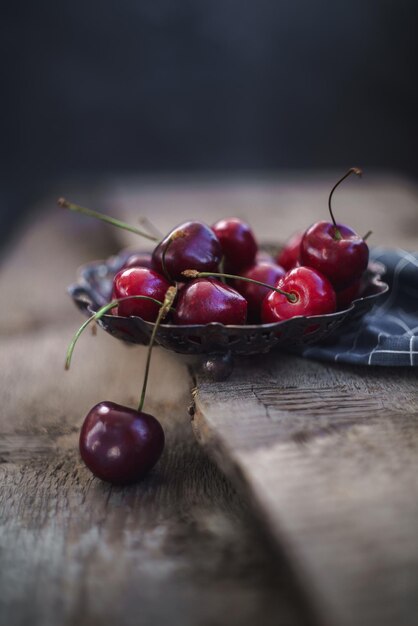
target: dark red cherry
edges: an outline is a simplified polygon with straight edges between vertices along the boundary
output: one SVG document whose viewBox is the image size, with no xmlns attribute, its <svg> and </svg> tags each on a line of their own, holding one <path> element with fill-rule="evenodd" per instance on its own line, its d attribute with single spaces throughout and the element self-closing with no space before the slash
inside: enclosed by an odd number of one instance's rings
<svg viewBox="0 0 418 626">
<path fill-rule="evenodd" d="M 151 415 L 111 402 L 104 401 L 94 406 L 87 415 L 81 429 L 79 443 L 80 454 L 84 462 L 94 475 L 103 480 L 116 484 L 129 484 L 140 479 L 156 464 L 164 448 L 164 432 L 159 422 Z"/>
<path fill-rule="evenodd" d="M 336 297 L 335 292 L 329 280 L 315 269 L 302 266 L 289 271 L 278 282 L 276 286 L 295 297 L 294 303 L 287 297 L 279 293 L 271 291 L 265 298 L 262 305 L 262 319 L 263 323 L 279 322 L 297 316 L 304 316 L 321 315 L 336 312 Z"/>
<path fill-rule="evenodd" d="M 336 292 L 337 302 L 337 310 L 343 310 L 350 307 L 351 303 L 355 300 L 363 296 L 366 291 L 369 285 L 369 277 L 366 271 L 359 280 L 358 279 L 343 289 Z"/>
<path fill-rule="evenodd" d="M 127 259 L 123 265 L 122 269 L 127 269 L 133 267 L 141 267 L 150 269 L 154 269 L 152 263 L 152 257 L 151 253 L 143 252 L 136 253 L 132 253 Z"/>
<path fill-rule="evenodd" d="M 116 299 L 137 295 L 152 297 L 163 303 L 165 295 L 170 284 L 165 278 L 151 269 L 136 267 L 126 269 L 122 270 L 115 276 L 113 286 L 113 294 Z M 155 321 L 159 311 L 159 304 L 145 300 L 129 300 L 124 302 L 120 302 L 118 306 L 118 314 L 125 317 L 132 316 L 138 316 L 147 321 Z"/>
<path fill-rule="evenodd" d="M 222 255 L 221 244 L 211 228 L 203 223 L 194 221 L 188 221 L 175 228 L 160 242 L 153 252 L 152 257 L 153 265 L 159 273 L 164 274 L 162 259 L 163 251 L 166 250 L 165 259 L 165 264 L 168 275 L 172 280 L 183 280 L 182 271 L 192 268 L 202 271 L 212 272 L 217 271 Z"/>
<path fill-rule="evenodd" d="M 228 273 L 238 273 L 243 269 L 248 267 L 254 264 L 255 259 L 258 248 L 254 235 L 249 225 L 238 218 L 234 217 L 220 220 L 211 227 L 221 243 L 223 255 L 225 260 L 224 265 L 224 270 Z"/>
<path fill-rule="evenodd" d="M 304 234 L 301 245 L 301 260 L 302 264 L 316 269 L 327 277 L 336 289 L 340 290 L 359 279 L 368 266 L 369 250 L 365 241 L 350 228 L 337 223 L 337 228 L 331 222 L 321 221 L 311 226 Z"/>
<path fill-rule="evenodd" d="M 277 256 L 276 261 L 281 266 L 287 271 L 296 267 L 300 260 L 300 247 L 304 232 L 297 232 L 289 238 L 282 249 Z"/>
<path fill-rule="evenodd" d="M 270 290 L 260 285 L 239 280 L 235 280 L 234 285 L 235 289 L 244 296 L 248 304 L 248 323 L 259 323 L 261 318 L 261 306 L 264 298 Z M 274 263 L 268 262 L 261 262 L 242 272 L 241 275 L 246 278 L 263 282 L 275 286 L 284 275 L 285 271 L 282 267 Z"/>
<path fill-rule="evenodd" d="M 199 278 L 185 285 L 178 295 L 174 317 L 175 323 L 182 325 L 205 324 L 216 322 L 228 325 L 240 325 L 246 323 L 247 303 L 244 297 L 231 287 L 213 278 Z"/>
</svg>

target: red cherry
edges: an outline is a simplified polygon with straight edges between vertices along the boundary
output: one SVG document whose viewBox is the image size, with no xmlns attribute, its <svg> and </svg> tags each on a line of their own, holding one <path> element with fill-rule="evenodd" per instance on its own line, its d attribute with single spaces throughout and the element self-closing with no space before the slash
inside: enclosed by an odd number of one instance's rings
<svg viewBox="0 0 418 626">
<path fill-rule="evenodd" d="M 160 424 L 152 415 L 119 405 L 112 402 L 101 402 L 92 408 L 86 417 L 81 429 L 79 442 L 80 454 L 85 464 L 98 478 L 116 484 L 126 484 L 134 482 L 140 479 L 156 464 L 164 448 L 164 432 Z"/>
<path fill-rule="evenodd" d="M 239 271 L 254 264 L 255 259 L 258 248 L 254 235 L 249 225 L 237 218 L 228 218 L 217 221 L 212 227 L 221 244 L 223 255 L 225 260 L 224 265 L 225 271 L 229 273 L 239 273 Z"/>
<path fill-rule="evenodd" d="M 133 267 L 141 267 L 150 269 L 154 269 L 152 263 L 152 257 L 151 253 L 143 252 L 136 253 L 132 253 L 127 259 L 123 265 L 122 269 L 127 269 Z"/>
<path fill-rule="evenodd" d="M 199 278 L 185 285 L 179 293 L 174 316 L 175 323 L 182 325 L 205 324 L 216 322 L 228 325 L 240 325 L 246 323 L 247 303 L 244 297 L 231 287 L 213 278 Z"/>
<path fill-rule="evenodd" d="M 200 271 L 217 271 L 222 255 L 221 244 L 210 227 L 200 222 L 190 221 L 182 224 L 171 231 L 158 245 L 154 250 L 152 256 L 153 266 L 160 273 L 164 275 L 162 259 L 165 250 L 165 266 L 169 277 L 173 280 L 183 280 L 182 271 L 190 268 L 194 268 Z"/>
<path fill-rule="evenodd" d="M 277 256 L 276 261 L 280 265 L 287 271 L 296 267 L 300 260 L 300 249 L 301 243 L 304 233 L 299 231 L 292 235 L 286 242 L 284 246 Z"/>
<path fill-rule="evenodd" d="M 139 267 L 135 267 L 122 270 L 115 276 L 113 286 L 113 293 L 115 300 L 129 296 L 140 295 L 151 297 L 161 302 L 163 301 L 170 284 L 165 278 L 156 272 L 150 269 Z M 118 315 L 126 317 L 134 315 L 138 316 L 147 321 L 155 321 L 159 311 L 159 304 L 144 300 L 129 300 L 124 302 L 120 302 L 118 308 Z"/>
<path fill-rule="evenodd" d="M 307 230 L 302 239 L 300 257 L 302 265 L 313 267 L 328 277 L 336 289 L 341 290 L 361 277 L 368 264 L 369 250 L 364 238 L 360 237 L 349 227 L 336 223 L 331 206 L 331 200 L 334 192 L 341 182 L 353 173 L 361 177 L 362 171 L 357 168 L 350 168 L 342 178 L 335 184 L 330 193 L 328 201 L 328 209 L 333 223 L 322 221 L 314 224 Z"/>
<path fill-rule="evenodd" d="M 306 232 L 302 240 L 301 249 L 301 258 L 302 264 L 316 269 L 328 277 L 336 289 L 342 289 L 359 278 L 367 268 L 369 256 L 369 249 L 363 239 L 347 226 L 336 224 L 341 237 L 336 237 L 336 228 L 332 223 L 321 221 L 311 226 Z"/>
<path fill-rule="evenodd" d="M 264 299 L 262 305 L 262 323 L 269 323 L 281 321 L 297 316 L 304 316 L 321 315 L 336 312 L 336 298 L 334 289 L 328 279 L 315 269 L 301 266 L 290 271 L 275 285 L 280 289 L 294 295 L 296 299 L 293 303 L 289 298 L 279 293 L 271 291 Z"/>
<path fill-rule="evenodd" d="M 266 287 L 253 283 L 237 280 L 233 282 L 235 289 L 244 296 L 248 304 L 248 321 L 251 323 L 259 323 L 261 315 L 261 306 L 264 298 L 270 290 Z M 243 277 L 263 282 L 275 286 L 279 280 L 285 275 L 285 270 L 280 266 L 274 263 L 266 262 L 261 262 L 253 266 L 247 270 L 241 273 Z"/>
<path fill-rule="evenodd" d="M 349 307 L 353 301 L 359 298 L 364 295 L 367 290 L 369 286 L 369 277 L 366 271 L 359 280 L 358 279 L 352 283 L 342 290 L 336 291 L 337 303 L 337 310 L 343 310 Z"/>
</svg>

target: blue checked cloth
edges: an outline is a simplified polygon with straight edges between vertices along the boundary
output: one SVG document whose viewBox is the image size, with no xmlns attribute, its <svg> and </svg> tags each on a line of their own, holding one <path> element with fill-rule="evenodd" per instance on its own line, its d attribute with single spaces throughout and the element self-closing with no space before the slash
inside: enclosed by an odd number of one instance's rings
<svg viewBox="0 0 418 626">
<path fill-rule="evenodd" d="M 303 350 L 302 355 L 308 358 L 356 364 L 388 366 L 418 366 L 418 254 L 399 249 L 373 248 L 370 254 L 372 260 L 380 261 L 386 266 L 387 272 L 382 279 L 389 284 L 390 289 L 386 297 L 356 324 L 329 341 L 311 346 Z"/>
</svg>

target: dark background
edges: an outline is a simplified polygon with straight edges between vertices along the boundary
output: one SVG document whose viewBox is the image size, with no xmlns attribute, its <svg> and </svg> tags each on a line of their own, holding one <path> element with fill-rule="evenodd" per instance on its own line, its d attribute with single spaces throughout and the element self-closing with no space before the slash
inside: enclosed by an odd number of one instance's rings
<svg viewBox="0 0 418 626">
<path fill-rule="evenodd" d="M 5 223 L 12 226 L 29 206 L 61 179 L 97 180 L 109 173 L 127 173 L 219 171 L 342 168 L 352 165 L 389 169 L 415 176 L 418 168 L 416 122 L 418 107 L 416 63 L 417 46 L 417 0 L 288 0 L 104 0 L 68 1 L 39 0 L 30 2 L 11 2 L 3 8 L 0 28 L 3 70 L 1 108 L 3 128 L 0 204 Z"/>
</svg>

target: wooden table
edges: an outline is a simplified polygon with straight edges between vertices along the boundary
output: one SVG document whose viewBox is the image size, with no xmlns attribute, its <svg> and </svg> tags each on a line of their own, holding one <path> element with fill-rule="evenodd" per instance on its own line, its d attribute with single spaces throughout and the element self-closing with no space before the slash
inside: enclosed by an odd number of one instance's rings
<svg viewBox="0 0 418 626">
<path fill-rule="evenodd" d="M 66 344 L 81 318 L 64 293 L 80 263 L 107 255 L 137 240 L 84 218 L 61 213 L 47 200 L 4 258 L 0 280 L 3 297 L 0 358 L 2 410 L 0 416 L 0 622 L 11 625 L 102 624 L 206 625 L 247 624 L 407 625 L 416 623 L 418 612 L 418 444 L 416 372 L 326 365 L 276 353 L 239 363 L 229 381 L 215 384 L 203 379 L 185 359 L 156 349 L 146 408 L 163 421 L 168 443 L 162 460 L 145 480 L 133 488 L 113 488 L 93 478 L 80 462 L 76 448 L 79 425 L 90 406 L 103 399 L 134 405 L 140 387 L 146 350 L 126 347 L 102 332 L 79 342 L 70 373 L 62 371 Z M 64 189 L 65 194 L 133 221 L 146 214 L 163 231 L 186 218 L 195 217 L 210 221 L 234 213 L 251 221 L 260 239 L 283 239 L 294 230 L 326 216 L 327 191 L 335 177 L 326 175 L 319 178 L 260 178 L 181 180 L 113 180 L 90 193 Z M 405 179 L 371 177 L 348 183 L 334 203 L 337 213 L 362 233 L 372 228 L 375 243 L 415 248 L 418 244 L 417 189 Z M 193 430 L 227 478 L 213 464 L 193 437 L 188 412 L 193 390 Z"/>
</svg>

